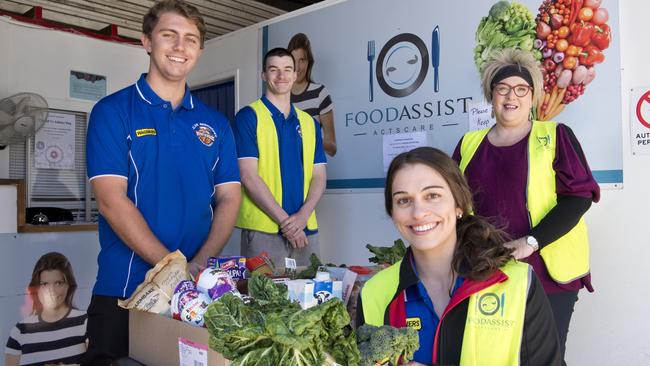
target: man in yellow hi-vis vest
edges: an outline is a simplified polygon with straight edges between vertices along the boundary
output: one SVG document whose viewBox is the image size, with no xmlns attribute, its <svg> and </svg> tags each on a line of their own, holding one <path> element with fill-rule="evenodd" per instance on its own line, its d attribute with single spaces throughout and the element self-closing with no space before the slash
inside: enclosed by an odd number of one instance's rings
<svg viewBox="0 0 650 366">
<path fill-rule="evenodd" d="M 282 48 L 275 48 L 265 54 L 261 76 L 266 86 L 265 95 L 238 111 L 233 126 L 242 180 L 243 198 L 236 226 L 242 229 L 241 254 L 247 257 L 255 256 L 265 250 L 276 265 L 284 266 L 284 257 L 295 258 L 298 265 L 308 265 L 310 253 L 318 253 L 317 226 L 315 209 L 326 187 L 326 159 L 323 148 L 320 128 L 313 118 L 290 103 L 291 88 L 296 79 L 295 62 L 290 52 Z"/>
</svg>

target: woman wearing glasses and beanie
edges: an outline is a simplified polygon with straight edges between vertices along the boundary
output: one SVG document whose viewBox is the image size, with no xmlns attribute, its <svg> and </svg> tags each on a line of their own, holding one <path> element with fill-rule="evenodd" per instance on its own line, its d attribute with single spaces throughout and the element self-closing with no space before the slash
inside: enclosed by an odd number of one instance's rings
<svg viewBox="0 0 650 366">
<path fill-rule="evenodd" d="M 543 80 L 539 65 L 530 53 L 513 49 L 503 49 L 492 54 L 481 72 L 482 89 L 486 100 L 491 103 L 496 124 L 490 128 L 466 133 L 456 147 L 453 157 L 459 164 L 467 179 L 473 194 L 476 214 L 493 219 L 495 224 L 510 235 L 511 241 L 505 245 L 514 248 L 513 256 L 532 265 L 550 301 L 559 335 L 563 356 L 570 321 L 579 290 L 584 287 L 593 293 L 589 268 L 589 253 L 587 231 L 583 217 L 593 202 L 598 202 L 600 193 L 599 187 L 593 177 L 580 145 L 571 129 L 563 124 L 550 121 L 537 121 L 532 118 L 532 112 L 543 96 Z"/>
</svg>

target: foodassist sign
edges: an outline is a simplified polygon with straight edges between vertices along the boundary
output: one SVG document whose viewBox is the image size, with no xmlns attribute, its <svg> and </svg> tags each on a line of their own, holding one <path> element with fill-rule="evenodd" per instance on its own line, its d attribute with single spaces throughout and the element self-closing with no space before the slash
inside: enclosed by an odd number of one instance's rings
<svg viewBox="0 0 650 366">
<path fill-rule="evenodd" d="M 375 92 L 382 92 L 386 95 L 398 99 L 408 97 L 420 88 L 430 88 L 434 95 L 440 91 L 440 28 L 436 25 L 431 33 L 429 50 L 423 38 L 411 33 L 400 33 L 388 40 L 383 46 L 376 44 L 375 40 L 367 40 L 367 59 L 369 72 L 367 76 L 368 92 L 368 100 L 372 106 L 380 103 L 375 103 Z M 367 126 L 370 131 L 353 134 L 353 136 L 394 134 L 434 130 L 434 124 L 430 119 L 439 119 L 461 113 L 466 114 L 468 110 L 468 104 L 472 99 L 471 95 L 454 98 L 423 100 L 412 103 L 397 103 L 391 105 L 352 111 L 345 111 L 345 127 Z M 430 69 L 433 73 L 433 83 L 424 83 Z M 450 121 L 449 125 L 456 125 L 459 123 Z M 375 85 L 379 86 L 379 90 L 375 90 Z"/>
</svg>

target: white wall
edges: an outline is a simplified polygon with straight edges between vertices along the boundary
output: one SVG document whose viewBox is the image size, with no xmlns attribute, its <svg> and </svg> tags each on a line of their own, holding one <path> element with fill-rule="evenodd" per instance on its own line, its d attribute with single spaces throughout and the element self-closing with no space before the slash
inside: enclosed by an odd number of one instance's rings
<svg viewBox="0 0 650 366">
<path fill-rule="evenodd" d="M 645 309 L 650 298 L 646 279 L 650 277 L 650 239 L 642 232 L 648 221 L 647 207 L 650 203 L 647 193 L 647 187 L 650 180 L 650 156 L 632 156 L 629 143 L 629 89 L 633 87 L 650 86 L 650 70 L 647 66 L 650 53 L 646 37 L 647 33 L 646 18 L 650 11 L 650 2 L 643 0 L 620 0 L 622 87 L 622 95 L 613 94 L 602 103 L 622 103 L 623 114 L 620 121 L 611 122 L 623 124 L 624 190 L 603 190 L 601 201 L 593 206 L 587 215 L 592 247 L 592 275 L 596 293 L 582 292 L 576 307 L 568 339 L 567 363 L 574 365 L 650 365 L 650 344 L 647 336 L 650 325 Z M 327 192 L 318 208 L 321 237 L 320 241 L 322 260 L 350 264 L 367 263 L 368 253 L 364 245 L 368 243 L 387 245 L 399 236 L 384 212 L 382 192 L 355 192 L 353 193 Z M 259 58 L 259 26 L 254 26 L 214 41 L 208 45 L 202 61 L 198 66 L 195 75 L 217 74 L 238 66 L 241 77 L 247 80 L 239 85 L 242 106 L 258 96 L 260 85 L 248 79 L 252 75 L 258 77 L 255 58 Z M 236 251 L 238 238 L 231 238 L 227 251 Z"/>
<path fill-rule="evenodd" d="M 148 56 L 140 47 L 103 41 L 66 32 L 40 28 L 24 23 L 15 22 L 0 16 L 0 92 L 0 99 L 21 92 L 34 92 L 44 96 L 51 108 L 75 110 L 89 113 L 94 102 L 69 97 L 69 74 L 71 70 L 87 72 L 107 76 L 107 93 L 111 93 L 132 84 L 139 76 L 140 72 L 146 72 L 148 65 Z M 8 149 L 0 151 L 0 178 L 8 177 Z"/>
<path fill-rule="evenodd" d="M 0 99 L 21 92 L 35 92 L 43 95 L 51 107 L 85 112 L 89 113 L 94 103 L 87 101 L 69 98 L 69 70 L 83 71 L 107 76 L 107 92 L 111 93 L 131 84 L 138 78 L 141 72 L 147 72 L 148 56 L 140 47 L 107 42 L 59 31 L 37 28 L 0 17 Z M 75 301 L 78 308 L 87 309 L 97 270 L 96 260 L 99 250 L 97 231 L 77 233 L 17 234 L 0 234 L 0 265 L 2 276 L 0 283 L 0 342 L 6 342 L 10 328 L 24 315 L 25 289 L 30 279 L 33 266 L 40 256 L 50 251 L 60 251 L 69 258 L 75 271 L 79 287 Z M 0 151 L 0 178 L 8 178 L 8 149 Z M 4 364 L 4 356 L 1 356 L 0 364 Z"/>
</svg>

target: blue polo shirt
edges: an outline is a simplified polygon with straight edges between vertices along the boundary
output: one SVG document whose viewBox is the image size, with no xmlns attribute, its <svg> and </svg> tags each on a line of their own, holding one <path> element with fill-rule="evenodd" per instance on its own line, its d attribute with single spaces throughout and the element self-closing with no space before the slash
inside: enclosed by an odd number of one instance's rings
<svg viewBox="0 0 650 366">
<path fill-rule="evenodd" d="M 439 321 L 439 319 L 434 309 L 433 303 L 421 281 L 416 284 L 411 286 L 406 289 L 406 302 L 405 300 L 407 325 L 411 326 L 418 330 L 420 348 L 415 352 L 413 361 L 425 364 L 432 364 L 433 346 L 436 331 Z M 451 295 L 460 287 L 464 280 L 460 275 L 456 281 Z M 417 277 L 417 270 L 414 260 L 411 260 L 414 272 Z"/>
<path fill-rule="evenodd" d="M 240 179 L 233 136 L 227 118 L 191 96 L 188 87 L 180 105 L 174 110 L 169 102 L 162 99 L 151 89 L 143 74 L 135 84 L 102 99 L 94 107 L 91 113 L 87 135 L 87 173 L 90 180 L 105 176 L 113 176 L 127 179 L 127 194 L 141 213 L 155 236 L 171 251 L 179 249 L 190 261 L 206 240 L 212 224 L 215 187 L 224 184 L 239 184 Z M 121 241 L 104 218 L 100 216 L 98 225 L 100 246 L 97 280 L 92 293 L 107 296 L 128 297 L 143 280 L 150 266 Z"/>
<path fill-rule="evenodd" d="M 303 163 L 302 142 L 297 115 L 293 104 L 289 115 L 286 119 L 284 114 L 269 101 L 266 96 L 262 96 L 261 100 L 271 113 L 277 133 L 282 186 L 282 207 L 289 215 L 296 214 L 304 203 L 303 180 Z M 257 142 L 257 116 L 251 107 L 247 106 L 241 109 L 236 116 L 232 126 L 237 148 L 237 154 L 239 159 L 260 157 Z M 314 120 L 316 134 L 315 145 L 314 165 L 326 164 L 326 159 L 323 147 L 320 124 Z M 307 236 L 316 232 L 305 229 Z"/>
</svg>

